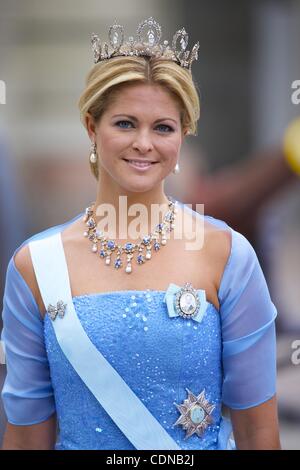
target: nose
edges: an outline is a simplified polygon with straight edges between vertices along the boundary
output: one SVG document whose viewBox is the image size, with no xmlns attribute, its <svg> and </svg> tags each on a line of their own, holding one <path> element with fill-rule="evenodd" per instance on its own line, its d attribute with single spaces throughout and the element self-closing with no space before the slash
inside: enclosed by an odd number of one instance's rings
<svg viewBox="0 0 300 470">
<path fill-rule="evenodd" d="M 142 131 L 142 130 L 135 134 L 134 141 L 133 140 L 132 148 L 142 154 L 148 153 L 149 151 L 153 150 L 153 146 L 152 142 L 151 137 L 147 131 L 146 130 Z"/>
</svg>

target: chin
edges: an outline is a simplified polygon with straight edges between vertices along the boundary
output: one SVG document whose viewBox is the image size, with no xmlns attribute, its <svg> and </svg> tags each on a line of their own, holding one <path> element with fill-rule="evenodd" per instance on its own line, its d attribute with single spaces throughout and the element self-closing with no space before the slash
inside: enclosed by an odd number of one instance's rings
<svg viewBox="0 0 300 470">
<path fill-rule="evenodd" d="M 150 191 L 155 187 L 155 185 L 148 186 L 144 185 L 133 186 L 133 185 L 131 186 L 124 187 L 125 191 L 133 193 L 142 193 Z"/>
<path fill-rule="evenodd" d="M 150 191 L 157 186 L 159 182 L 157 181 L 151 184 L 144 182 L 141 181 L 139 184 L 133 184 L 135 183 L 130 184 L 128 181 L 127 185 L 124 181 L 119 183 L 122 188 L 127 192 L 132 192 L 141 193 Z"/>
</svg>

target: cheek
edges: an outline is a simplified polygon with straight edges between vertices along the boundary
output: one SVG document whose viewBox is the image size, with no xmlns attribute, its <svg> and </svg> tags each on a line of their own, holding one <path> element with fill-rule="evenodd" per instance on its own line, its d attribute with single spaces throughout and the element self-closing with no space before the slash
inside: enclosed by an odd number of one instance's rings
<svg viewBox="0 0 300 470">
<path fill-rule="evenodd" d="M 113 156 L 119 157 L 121 153 L 128 145 L 128 137 L 124 136 L 116 135 L 111 132 L 106 135 L 102 135 L 102 137 L 98 145 L 98 147 L 101 153 L 101 157 L 104 159 L 115 157 Z"/>
<path fill-rule="evenodd" d="M 179 139 L 168 139 L 170 140 L 165 139 L 167 140 L 161 142 L 159 146 L 159 151 L 161 155 L 168 159 L 173 158 L 177 156 L 180 149 L 180 147 L 181 143 Z"/>
</svg>

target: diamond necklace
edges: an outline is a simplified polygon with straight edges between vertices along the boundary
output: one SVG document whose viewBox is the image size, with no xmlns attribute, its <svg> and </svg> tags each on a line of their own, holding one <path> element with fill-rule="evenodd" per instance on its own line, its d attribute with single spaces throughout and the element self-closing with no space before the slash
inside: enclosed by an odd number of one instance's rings
<svg viewBox="0 0 300 470">
<path fill-rule="evenodd" d="M 94 206 L 95 202 L 85 209 L 85 214 L 82 221 L 88 226 L 83 235 L 89 239 L 92 243 L 92 252 L 98 253 L 101 258 L 105 259 L 105 265 L 111 265 L 111 255 L 115 252 L 116 258 L 114 262 L 114 266 L 117 270 L 123 266 L 122 257 L 126 253 L 126 262 L 125 273 L 132 273 L 132 258 L 137 251 L 136 263 L 140 265 L 151 259 L 152 255 L 152 248 L 156 251 L 160 250 L 161 246 L 166 245 L 167 241 L 166 237 L 166 233 L 174 230 L 175 226 L 174 222 L 176 217 L 177 209 L 177 201 L 167 195 L 169 208 L 164 217 L 162 223 L 156 225 L 154 232 L 147 236 L 143 237 L 142 241 L 136 244 L 129 242 L 123 245 L 119 245 L 113 240 L 106 237 L 103 232 L 96 229 L 96 222 L 94 216 Z M 100 245 L 100 249 L 98 252 L 98 242 Z"/>
</svg>

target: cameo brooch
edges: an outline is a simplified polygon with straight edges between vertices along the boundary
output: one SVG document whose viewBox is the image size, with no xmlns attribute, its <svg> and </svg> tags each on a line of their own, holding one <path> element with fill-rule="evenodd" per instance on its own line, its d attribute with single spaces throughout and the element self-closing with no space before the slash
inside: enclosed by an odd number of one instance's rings
<svg viewBox="0 0 300 470">
<path fill-rule="evenodd" d="M 167 305 L 169 317 L 176 317 L 180 316 L 185 319 L 191 319 L 197 322 L 201 322 L 205 312 L 207 305 L 205 290 L 200 289 L 196 290 L 191 284 L 191 283 L 186 282 L 183 287 L 180 287 L 175 284 L 170 284 L 166 292 L 164 300 Z"/>
<path fill-rule="evenodd" d="M 189 319 L 194 317 L 197 315 L 200 305 L 200 300 L 197 292 L 190 283 L 186 283 L 183 288 L 180 289 L 175 295 L 175 309 L 176 313 L 184 318 L 188 318 Z"/>
</svg>

